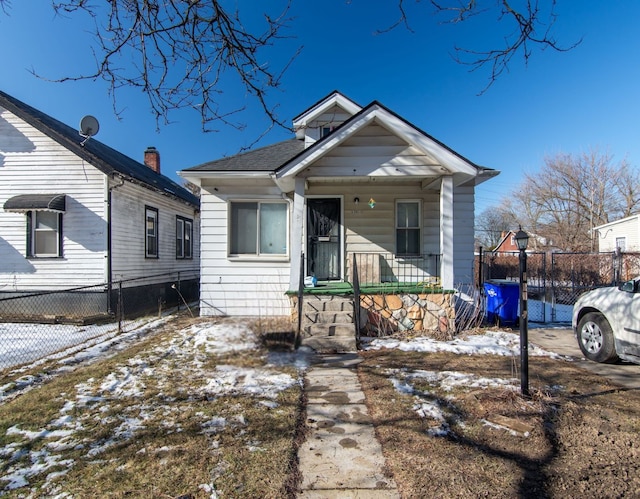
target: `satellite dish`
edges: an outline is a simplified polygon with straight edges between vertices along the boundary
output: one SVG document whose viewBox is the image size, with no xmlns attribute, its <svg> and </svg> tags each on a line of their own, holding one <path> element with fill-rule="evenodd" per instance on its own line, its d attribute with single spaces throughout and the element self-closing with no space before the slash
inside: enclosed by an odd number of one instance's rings
<svg viewBox="0 0 640 499">
<path fill-rule="evenodd" d="M 80 126 L 80 135 L 85 138 L 81 143 L 82 147 L 89 138 L 97 134 L 99 130 L 99 125 L 98 120 L 94 117 L 90 115 L 86 115 L 81 119 Z"/>
</svg>

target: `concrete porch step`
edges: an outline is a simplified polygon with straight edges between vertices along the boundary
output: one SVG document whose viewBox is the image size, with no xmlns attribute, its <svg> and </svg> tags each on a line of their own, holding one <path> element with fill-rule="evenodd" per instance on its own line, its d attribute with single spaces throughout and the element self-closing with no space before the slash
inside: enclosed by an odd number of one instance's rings
<svg viewBox="0 0 640 499">
<path fill-rule="evenodd" d="M 329 336 L 325 335 L 313 336 L 306 336 L 303 340 L 303 344 L 319 353 L 352 353 L 357 351 L 355 335 L 353 334 L 350 336 Z"/>
<path fill-rule="evenodd" d="M 351 336 L 355 337 L 355 325 L 352 323 L 320 323 L 318 324 L 308 324 L 304 326 L 304 332 L 310 336 L 344 336 L 348 337 Z"/>
<path fill-rule="evenodd" d="M 334 311 L 310 312 L 305 312 L 305 322 L 313 324 L 352 324 L 354 315 L 352 310 L 350 311 L 342 311 L 338 312 Z"/>
<path fill-rule="evenodd" d="M 346 296 L 310 295 L 304 297 L 302 322 L 303 338 L 302 343 L 320 353 L 336 353 L 356 352 L 356 334 L 354 320 L 354 309 L 353 298 Z"/>
<path fill-rule="evenodd" d="M 353 301 L 350 297 L 332 296 L 323 296 L 309 295 L 304 297 L 304 310 L 307 312 L 315 312 L 332 311 L 336 312 L 347 311 L 353 311 Z"/>
</svg>

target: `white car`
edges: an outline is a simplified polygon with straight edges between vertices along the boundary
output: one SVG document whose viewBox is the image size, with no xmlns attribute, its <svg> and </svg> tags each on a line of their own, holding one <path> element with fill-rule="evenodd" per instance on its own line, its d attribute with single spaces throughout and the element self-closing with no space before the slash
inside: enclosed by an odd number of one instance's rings
<svg viewBox="0 0 640 499">
<path fill-rule="evenodd" d="M 621 359 L 631 362 L 640 364 L 640 276 L 615 287 L 599 288 L 586 293 L 580 297 L 574 306 L 572 324 L 580 348 L 586 358 L 596 362 L 613 363 Z"/>
</svg>

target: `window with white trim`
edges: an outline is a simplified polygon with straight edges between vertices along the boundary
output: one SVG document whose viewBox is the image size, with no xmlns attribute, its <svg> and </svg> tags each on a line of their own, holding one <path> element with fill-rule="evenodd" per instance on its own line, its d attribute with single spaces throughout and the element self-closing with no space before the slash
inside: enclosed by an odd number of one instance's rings
<svg viewBox="0 0 640 499">
<path fill-rule="evenodd" d="M 234 256 L 288 256 L 288 220 L 289 206 L 287 202 L 269 201 L 243 202 L 230 202 L 229 239 L 229 255 Z"/>
<path fill-rule="evenodd" d="M 31 257 L 62 257 L 62 214 L 56 212 L 35 210 L 27 212 L 27 254 Z"/>
<path fill-rule="evenodd" d="M 152 207 L 146 206 L 145 209 L 145 254 L 146 258 L 158 258 L 159 254 L 158 243 L 159 239 L 158 234 L 158 210 Z"/>
<path fill-rule="evenodd" d="M 176 216 L 176 259 L 192 259 L 192 244 L 193 224 L 192 220 L 180 216 Z"/>
<path fill-rule="evenodd" d="M 421 243 L 421 202 L 418 200 L 400 200 L 396 202 L 396 256 L 420 256 L 422 252 Z"/>
<path fill-rule="evenodd" d="M 615 246 L 620 249 L 620 251 L 624 252 L 626 249 L 626 237 L 616 237 L 615 242 Z"/>
</svg>

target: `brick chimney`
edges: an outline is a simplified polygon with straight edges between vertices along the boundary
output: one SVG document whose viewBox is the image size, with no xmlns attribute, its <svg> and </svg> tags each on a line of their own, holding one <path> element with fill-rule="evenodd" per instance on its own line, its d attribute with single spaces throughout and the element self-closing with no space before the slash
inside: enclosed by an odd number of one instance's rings
<svg viewBox="0 0 640 499">
<path fill-rule="evenodd" d="M 144 161 L 145 165 L 152 169 L 154 171 L 159 174 L 161 173 L 160 168 L 160 157 L 159 153 L 155 147 L 149 146 L 144 152 Z"/>
</svg>

